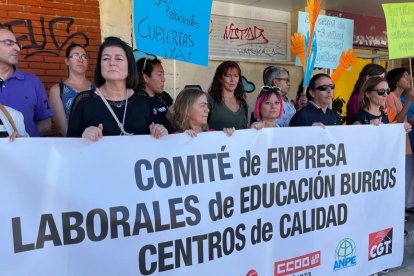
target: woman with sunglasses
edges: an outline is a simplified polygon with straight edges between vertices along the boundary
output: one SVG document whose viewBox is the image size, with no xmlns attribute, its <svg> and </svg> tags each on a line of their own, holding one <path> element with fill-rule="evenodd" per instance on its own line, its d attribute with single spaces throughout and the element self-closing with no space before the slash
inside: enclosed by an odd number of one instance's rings
<svg viewBox="0 0 414 276">
<path fill-rule="evenodd" d="M 382 77 L 370 77 L 363 85 L 359 93 L 359 110 L 354 117 L 354 124 L 371 124 L 375 125 L 386 124 L 388 123 L 388 119 L 386 114 L 383 110 L 387 97 L 390 92 L 390 89 L 386 80 Z"/>
<path fill-rule="evenodd" d="M 139 91 L 133 89 L 138 85 L 138 76 L 135 61 L 131 47 L 127 43 L 116 37 L 107 37 L 101 45 L 98 52 L 97 62 L 95 70 L 95 83 L 97 88 L 78 94 L 73 103 L 68 126 L 68 137 L 83 137 L 90 140 L 95 141 L 99 140 L 103 136 L 152 134 L 156 139 L 169 133 L 164 126 L 157 124 L 151 122 L 148 98 L 143 96 Z"/>
<path fill-rule="evenodd" d="M 251 128 L 260 129 L 266 127 L 278 127 L 275 121 L 282 116 L 284 107 L 283 102 L 283 98 L 280 93 L 280 88 L 276 87 L 267 86 L 263 86 L 256 100 L 254 111 L 254 117 L 257 121 L 251 124 Z"/>
<path fill-rule="evenodd" d="M 173 101 L 172 97 L 168 93 L 164 91 L 164 82 L 165 84 L 164 70 L 160 60 L 155 57 L 153 59 L 147 58 L 143 58 L 139 59 L 136 63 L 138 71 L 139 81 L 138 87 L 145 95 L 149 96 L 150 107 L 151 113 L 151 121 L 155 123 L 161 124 L 168 129 L 169 132 L 171 132 L 171 125 L 167 118 L 167 112 Z"/>
<path fill-rule="evenodd" d="M 247 105 L 245 92 L 243 88 L 241 74 L 241 70 L 238 64 L 233 61 L 225 61 L 217 67 L 213 80 L 208 91 L 209 96 L 208 98 L 210 113 L 208 121 L 209 127 L 216 130 L 221 130 L 225 128 L 246 129 L 248 125 L 248 105 Z"/>
<path fill-rule="evenodd" d="M 309 126 L 318 125 L 322 126 L 327 125 L 341 125 L 341 118 L 337 112 L 329 108 L 332 101 L 333 91 L 335 87 L 329 75 L 320 72 L 312 77 L 307 88 L 306 94 L 312 98 L 307 105 L 294 114 L 290 122 L 290 126 Z"/>
<path fill-rule="evenodd" d="M 377 76 L 385 78 L 386 74 L 386 70 L 380 65 L 374 63 L 370 63 L 365 65 L 361 71 L 357 80 L 355 84 L 351 95 L 348 101 L 346 108 L 347 109 L 346 116 L 346 123 L 349 125 L 353 124 L 355 115 L 359 109 L 359 93 L 363 84 L 364 84 L 367 79 Z"/>
<path fill-rule="evenodd" d="M 91 81 L 86 78 L 86 72 L 88 68 L 88 57 L 85 49 L 82 45 L 76 44 L 71 44 L 66 50 L 66 54 L 65 63 L 67 67 L 68 77 L 64 82 L 61 82 L 51 87 L 49 95 L 50 105 L 53 111 L 53 116 L 52 118 L 61 136 L 66 136 L 70 111 L 74 99 L 79 92 L 96 88 Z"/>
</svg>

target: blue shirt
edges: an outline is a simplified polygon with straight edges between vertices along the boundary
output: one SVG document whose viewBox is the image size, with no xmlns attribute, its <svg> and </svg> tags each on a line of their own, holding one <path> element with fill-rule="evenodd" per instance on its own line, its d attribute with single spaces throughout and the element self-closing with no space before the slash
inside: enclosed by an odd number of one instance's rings
<svg viewBox="0 0 414 276">
<path fill-rule="evenodd" d="M 316 106 L 313 102 L 309 102 L 309 104 L 301 109 L 294 115 L 290 121 L 290 126 L 311 126 L 315 123 L 321 123 L 327 126 L 332 125 L 341 125 L 341 119 L 338 113 L 331 109 L 327 108 L 325 114 L 320 107 Z"/>
<path fill-rule="evenodd" d="M 43 85 L 37 77 L 30 73 L 15 69 L 14 73 L 9 78 L 5 80 L 2 87 L 0 87 L 0 102 L 4 105 L 6 105 L 19 111 L 23 114 L 26 130 L 31 137 L 38 137 L 39 134 L 36 123 L 39 121 L 52 117 L 52 111 L 48 103 L 48 99 Z"/>
<path fill-rule="evenodd" d="M 276 120 L 276 124 L 280 126 L 281 127 L 285 127 L 289 126 L 290 121 L 296 112 L 296 109 L 294 105 L 288 97 L 287 100 L 283 102 L 284 112 L 282 115 L 282 117 Z"/>
</svg>

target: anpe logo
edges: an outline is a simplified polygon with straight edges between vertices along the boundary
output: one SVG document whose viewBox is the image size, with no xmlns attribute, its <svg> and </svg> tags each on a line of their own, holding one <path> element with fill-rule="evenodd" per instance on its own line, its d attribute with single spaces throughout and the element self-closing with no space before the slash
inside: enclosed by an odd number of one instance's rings
<svg viewBox="0 0 414 276">
<path fill-rule="evenodd" d="M 339 243 L 336 249 L 335 254 L 335 258 L 334 269 L 332 270 L 336 271 L 345 268 L 351 267 L 356 265 L 356 248 L 355 244 L 353 240 L 349 238 L 343 238 Z"/>
<path fill-rule="evenodd" d="M 320 251 L 316 251 L 318 252 L 313 252 L 306 255 L 300 256 L 285 260 L 279 261 L 275 263 L 275 268 L 274 275 L 277 276 L 289 275 L 294 273 L 312 268 L 320 265 L 321 261 L 321 255 Z"/>
<path fill-rule="evenodd" d="M 392 244 L 393 228 L 388 228 L 378 232 L 370 233 L 369 236 L 368 258 L 368 260 L 372 260 L 379 257 L 392 253 Z"/>
</svg>

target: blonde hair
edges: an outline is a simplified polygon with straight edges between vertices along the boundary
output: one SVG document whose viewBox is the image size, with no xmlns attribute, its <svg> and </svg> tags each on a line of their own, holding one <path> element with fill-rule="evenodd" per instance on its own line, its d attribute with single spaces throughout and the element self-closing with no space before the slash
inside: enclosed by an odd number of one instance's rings
<svg viewBox="0 0 414 276">
<path fill-rule="evenodd" d="M 173 109 L 173 116 L 172 114 L 173 122 L 172 122 L 175 132 L 183 132 L 187 130 L 191 129 L 191 125 L 189 123 L 188 117 L 191 111 L 193 105 L 197 99 L 203 95 L 208 96 L 205 92 L 201 90 L 192 88 L 188 88 L 181 91 L 177 97 L 174 104 Z M 208 126 L 206 125 L 202 127 L 204 131 L 208 131 Z"/>
</svg>

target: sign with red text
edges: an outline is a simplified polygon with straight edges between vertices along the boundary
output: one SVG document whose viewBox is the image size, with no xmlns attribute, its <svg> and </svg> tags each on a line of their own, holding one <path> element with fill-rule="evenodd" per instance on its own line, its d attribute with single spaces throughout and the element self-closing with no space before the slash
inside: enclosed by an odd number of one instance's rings
<svg viewBox="0 0 414 276">
<path fill-rule="evenodd" d="M 234 59 L 238 60 L 242 59 L 263 60 L 282 60 L 286 61 L 288 58 L 287 34 L 288 30 L 288 23 L 252 19 L 219 15 L 211 15 L 210 32 L 210 38 L 209 55 L 212 57 L 220 57 L 224 59 Z"/>
<path fill-rule="evenodd" d="M 403 256 L 404 199 L 405 133 L 402 125 L 279 128 L 236 131 L 231 138 L 220 132 L 200 133 L 194 139 L 185 134 L 172 134 L 157 140 L 149 136 L 104 137 L 98 143 L 79 138 L 18 138 L 13 144 L 6 138 L 0 139 L 0 249 L 0 275 L 248 275 L 344 275 L 369 275 L 384 269 L 401 265 Z"/>
</svg>

